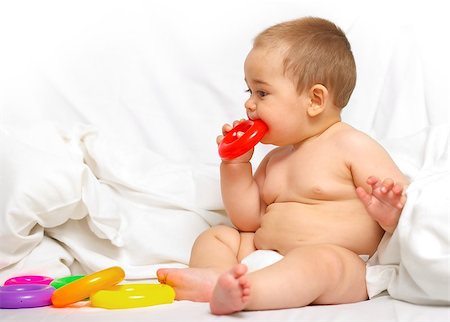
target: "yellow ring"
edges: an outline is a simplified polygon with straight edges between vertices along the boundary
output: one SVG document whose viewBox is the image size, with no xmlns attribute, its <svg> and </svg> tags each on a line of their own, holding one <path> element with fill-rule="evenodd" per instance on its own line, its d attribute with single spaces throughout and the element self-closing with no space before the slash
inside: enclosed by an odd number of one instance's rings
<svg viewBox="0 0 450 322">
<path fill-rule="evenodd" d="M 165 284 L 125 284 L 123 285 L 117 285 L 97 292 L 91 295 L 91 306 L 109 309 L 117 309 L 132 308 L 173 303 L 175 296 L 175 292 L 173 288 Z"/>
<path fill-rule="evenodd" d="M 63 307 L 82 300 L 88 297 L 92 294 L 102 289 L 110 287 L 115 285 L 124 279 L 125 274 L 122 268 L 115 266 L 94 273 L 81 278 L 57 289 L 52 296 L 52 304 L 56 307 Z"/>
</svg>

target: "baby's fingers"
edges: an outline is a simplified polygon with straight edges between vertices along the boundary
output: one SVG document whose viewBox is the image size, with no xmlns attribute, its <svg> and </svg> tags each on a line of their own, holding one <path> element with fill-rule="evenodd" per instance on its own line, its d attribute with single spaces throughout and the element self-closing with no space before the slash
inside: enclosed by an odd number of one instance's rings
<svg viewBox="0 0 450 322">
<path fill-rule="evenodd" d="M 245 120 L 243 119 L 239 120 L 237 120 L 233 121 L 232 125 L 231 125 L 227 123 L 223 125 L 222 130 L 222 134 L 225 135 L 229 132 L 240 123 Z"/>
<path fill-rule="evenodd" d="M 371 196 L 371 195 L 366 192 L 362 187 L 357 187 L 356 189 L 356 193 L 358 197 L 367 208 L 371 202 L 372 197 Z"/>
<path fill-rule="evenodd" d="M 220 135 L 216 137 L 216 142 L 219 146 L 222 141 L 224 137 L 224 135 Z"/>
<path fill-rule="evenodd" d="M 233 127 L 237 127 L 236 126 L 246 120 L 242 119 L 239 119 L 241 120 L 235 120 L 233 123 Z"/>
<path fill-rule="evenodd" d="M 394 181 L 392 179 L 388 178 L 384 180 L 383 179 L 382 188 L 381 186 L 381 191 L 382 193 L 386 193 L 392 190 L 392 189 L 394 185 Z"/>
<path fill-rule="evenodd" d="M 366 179 L 367 184 L 369 184 L 373 188 L 379 183 L 379 179 L 377 177 L 373 176 L 369 176 L 367 180 Z"/>
<path fill-rule="evenodd" d="M 238 138 L 242 137 L 245 133 L 246 132 L 239 131 L 237 132 L 236 133 L 236 137 Z"/>
<path fill-rule="evenodd" d="M 395 184 L 392 189 L 393 193 L 397 195 L 401 195 L 403 193 L 403 189 L 404 189 L 402 185 L 398 184 Z"/>
<path fill-rule="evenodd" d="M 230 131 L 232 130 L 233 126 L 231 126 L 231 125 L 227 123 L 223 125 L 222 128 L 222 134 L 225 135 Z"/>
<path fill-rule="evenodd" d="M 401 195 L 400 198 L 400 199 L 396 205 L 397 208 L 400 209 L 401 209 L 405 206 L 406 202 L 407 199 L 405 195 Z"/>
</svg>

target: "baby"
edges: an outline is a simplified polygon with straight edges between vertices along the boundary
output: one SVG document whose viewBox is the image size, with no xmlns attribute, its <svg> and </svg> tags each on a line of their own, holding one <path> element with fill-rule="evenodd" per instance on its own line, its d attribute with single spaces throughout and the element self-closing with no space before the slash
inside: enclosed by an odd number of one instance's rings
<svg viewBox="0 0 450 322">
<path fill-rule="evenodd" d="M 252 150 L 230 161 L 222 160 L 220 171 L 223 202 L 228 215 L 235 227 L 221 226 L 213 227 L 200 235 L 193 246 L 189 269 L 159 269 L 158 281 L 174 286 L 178 300 L 208 301 L 213 314 L 228 314 L 243 310 L 260 310 L 299 307 L 311 304 L 335 304 L 362 301 L 368 298 L 365 279 L 366 265 L 359 255 L 373 255 L 385 231 L 392 232 L 395 228 L 406 199 L 404 192 L 407 180 L 384 149 L 373 139 L 341 121 L 341 110 L 347 104 L 356 82 L 356 68 L 349 42 L 340 28 L 325 19 L 308 17 L 272 26 L 257 36 L 244 64 L 245 78 L 250 96 L 244 105 L 249 120 L 262 119 L 269 129 L 261 142 L 277 146 L 262 161 L 254 174 L 251 163 Z M 277 250 L 284 258 L 269 266 L 250 273 L 239 261 L 257 249 Z M 218 144 L 231 129 L 232 125 L 224 124 Z"/>
</svg>

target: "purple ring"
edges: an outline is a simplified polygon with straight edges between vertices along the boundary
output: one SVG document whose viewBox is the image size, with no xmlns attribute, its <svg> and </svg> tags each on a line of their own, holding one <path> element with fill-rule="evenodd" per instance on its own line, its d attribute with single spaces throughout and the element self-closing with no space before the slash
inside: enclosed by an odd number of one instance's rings
<svg viewBox="0 0 450 322">
<path fill-rule="evenodd" d="M 47 306 L 51 305 L 51 298 L 55 288 L 49 285 L 39 284 L 14 284 L 0 287 L 0 308 L 4 309 L 27 308 L 39 307 L 43 306 Z"/>
</svg>

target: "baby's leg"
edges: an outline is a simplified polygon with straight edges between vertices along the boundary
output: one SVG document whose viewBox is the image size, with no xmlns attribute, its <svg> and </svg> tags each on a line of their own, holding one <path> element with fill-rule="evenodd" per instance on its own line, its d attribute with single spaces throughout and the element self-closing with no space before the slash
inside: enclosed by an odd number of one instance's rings
<svg viewBox="0 0 450 322">
<path fill-rule="evenodd" d="M 300 307 L 310 304 L 332 304 L 356 302 L 367 299 L 365 276 L 365 263 L 354 253 L 346 249 L 332 245 L 314 245 L 301 247 L 291 251 L 280 261 L 270 266 L 246 275 L 236 274 L 237 266 L 235 271 L 232 270 L 221 275 L 219 281 L 226 275 L 235 277 L 236 283 L 217 283 L 210 304 L 212 312 L 216 314 L 226 314 L 241 310 L 258 310 Z M 224 302 L 223 294 L 227 294 L 228 302 Z"/>
<path fill-rule="evenodd" d="M 195 242 L 192 250 L 189 268 L 185 269 L 159 269 L 157 272 L 158 280 L 162 283 L 170 285 L 175 289 L 176 295 L 176 299 L 181 300 L 185 299 L 189 300 L 206 302 L 210 300 L 213 288 L 217 281 L 219 275 L 238 263 L 238 256 L 240 256 L 240 248 L 247 249 L 246 243 L 253 243 L 253 239 L 245 233 L 245 238 L 241 240 L 241 235 L 236 229 L 226 226 L 216 226 L 209 229 L 200 235 Z"/>
<path fill-rule="evenodd" d="M 240 244 L 237 258 L 238 262 L 240 262 L 247 256 L 256 251 L 256 248 L 254 244 L 254 233 L 246 232 L 240 232 Z"/>
<path fill-rule="evenodd" d="M 222 225 L 218 225 L 209 229 L 200 235 L 196 240 L 192 249 L 189 266 L 194 268 L 213 268 L 221 273 L 227 270 L 231 267 L 236 264 L 244 257 L 248 255 L 255 250 L 254 244 L 254 233 L 240 232 L 234 228 Z"/>
</svg>

